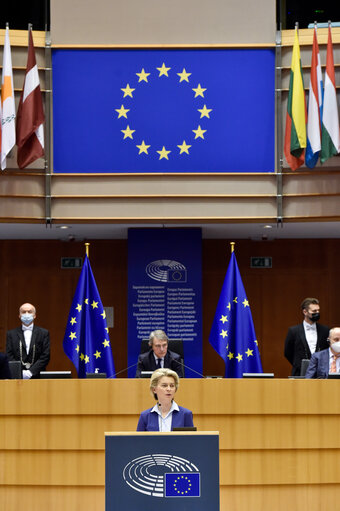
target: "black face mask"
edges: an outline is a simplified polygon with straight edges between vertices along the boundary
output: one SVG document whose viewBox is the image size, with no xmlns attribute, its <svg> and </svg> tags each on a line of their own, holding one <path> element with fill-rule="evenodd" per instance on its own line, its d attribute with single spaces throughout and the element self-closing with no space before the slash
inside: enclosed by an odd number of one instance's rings
<svg viewBox="0 0 340 511">
<path fill-rule="evenodd" d="M 320 318 L 320 313 L 318 312 L 314 312 L 316 313 L 312 313 L 309 317 L 310 320 L 314 322 L 317 322 Z"/>
</svg>

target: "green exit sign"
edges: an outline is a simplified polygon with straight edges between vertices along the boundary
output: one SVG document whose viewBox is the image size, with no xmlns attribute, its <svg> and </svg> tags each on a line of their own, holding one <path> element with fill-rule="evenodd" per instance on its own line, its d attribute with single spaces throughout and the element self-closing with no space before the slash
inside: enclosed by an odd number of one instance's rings
<svg viewBox="0 0 340 511">
<path fill-rule="evenodd" d="M 251 257 L 251 268 L 272 268 L 272 257 L 266 256 L 260 257 Z"/>
<path fill-rule="evenodd" d="M 80 257 L 62 257 L 61 260 L 61 268 L 64 269 L 79 269 L 82 267 L 83 259 Z"/>
</svg>

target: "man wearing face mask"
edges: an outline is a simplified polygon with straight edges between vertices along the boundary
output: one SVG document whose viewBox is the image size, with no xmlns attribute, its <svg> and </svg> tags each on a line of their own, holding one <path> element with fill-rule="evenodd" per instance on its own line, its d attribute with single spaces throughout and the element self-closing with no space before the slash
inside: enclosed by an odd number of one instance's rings
<svg viewBox="0 0 340 511">
<path fill-rule="evenodd" d="M 330 330 L 328 340 L 329 344 L 329 348 L 313 354 L 306 373 L 305 378 L 310 379 L 314 378 L 327 379 L 329 373 L 340 373 L 340 327 L 335 327 Z"/>
<path fill-rule="evenodd" d="M 6 347 L 6 352 L 10 361 L 21 361 L 24 379 L 39 378 L 40 371 L 44 371 L 50 359 L 50 339 L 48 330 L 34 325 L 34 320 L 36 317 L 36 309 L 31 303 L 24 303 L 19 310 L 19 318 L 22 324 L 21 326 L 7 332 Z"/>
<path fill-rule="evenodd" d="M 290 327 L 287 334 L 285 342 L 284 355 L 292 365 L 292 376 L 299 376 L 301 371 L 301 361 L 304 359 L 310 359 L 312 354 L 328 348 L 328 340 L 329 327 L 317 323 L 320 318 L 320 308 L 319 301 L 315 298 L 305 298 L 301 304 L 301 308 L 304 318 L 302 323 L 298 325 Z"/>
</svg>

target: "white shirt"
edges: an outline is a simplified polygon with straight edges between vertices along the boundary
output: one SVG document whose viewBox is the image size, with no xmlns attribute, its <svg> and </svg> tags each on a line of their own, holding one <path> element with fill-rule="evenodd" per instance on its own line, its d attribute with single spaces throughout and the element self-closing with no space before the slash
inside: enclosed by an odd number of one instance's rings
<svg viewBox="0 0 340 511">
<path fill-rule="evenodd" d="M 155 363 L 156 361 L 156 367 L 157 365 L 157 361 L 160 360 L 161 369 L 162 368 L 164 368 L 164 357 L 157 357 L 154 352 Z"/>
<path fill-rule="evenodd" d="M 26 353 L 28 354 L 29 352 L 32 335 L 33 327 L 33 322 L 32 324 L 28 326 L 22 325 L 22 328 L 26 346 Z"/>
<path fill-rule="evenodd" d="M 303 321 L 303 325 L 307 342 L 309 346 L 312 355 L 315 352 L 317 343 L 317 335 L 316 322 L 311 325 L 305 321 Z"/>
<path fill-rule="evenodd" d="M 152 412 L 156 412 L 158 415 L 159 432 L 169 432 L 171 431 L 172 421 L 172 414 L 174 410 L 179 411 L 179 407 L 175 401 L 173 401 L 170 409 L 165 418 L 162 417 L 161 409 L 159 405 L 157 404 L 155 405 L 151 411 Z"/>
<path fill-rule="evenodd" d="M 330 348 L 329 349 L 329 372 L 331 372 L 331 368 L 334 356 L 334 355 Z M 334 358 L 336 358 L 336 372 L 339 373 L 340 371 L 340 358 L 339 356 Z"/>
</svg>

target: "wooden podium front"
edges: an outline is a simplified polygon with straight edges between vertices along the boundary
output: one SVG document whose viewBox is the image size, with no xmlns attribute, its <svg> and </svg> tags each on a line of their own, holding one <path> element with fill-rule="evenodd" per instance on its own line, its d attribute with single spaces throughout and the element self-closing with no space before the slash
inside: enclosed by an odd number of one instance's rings
<svg viewBox="0 0 340 511">
<path fill-rule="evenodd" d="M 270 511 L 274 508 L 280 511 L 318 511 L 322 509 L 336 509 L 340 496 L 340 439 L 338 433 L 340 417 L 339 380 L 273 380 L 182 379 L 176 398 L 179 404 L 192 410 L 198 431 L 220 431 L 220 511 Z M 103 511 L 105 504 L 105 432 L 135 432 L 140 411 L 154 405 L 148 390 L 149 380 L 80 380 L 66 380 L 0 381 L 0 507 L 7 511 L 46 509 L 50 511 Z"/>
</svg>

